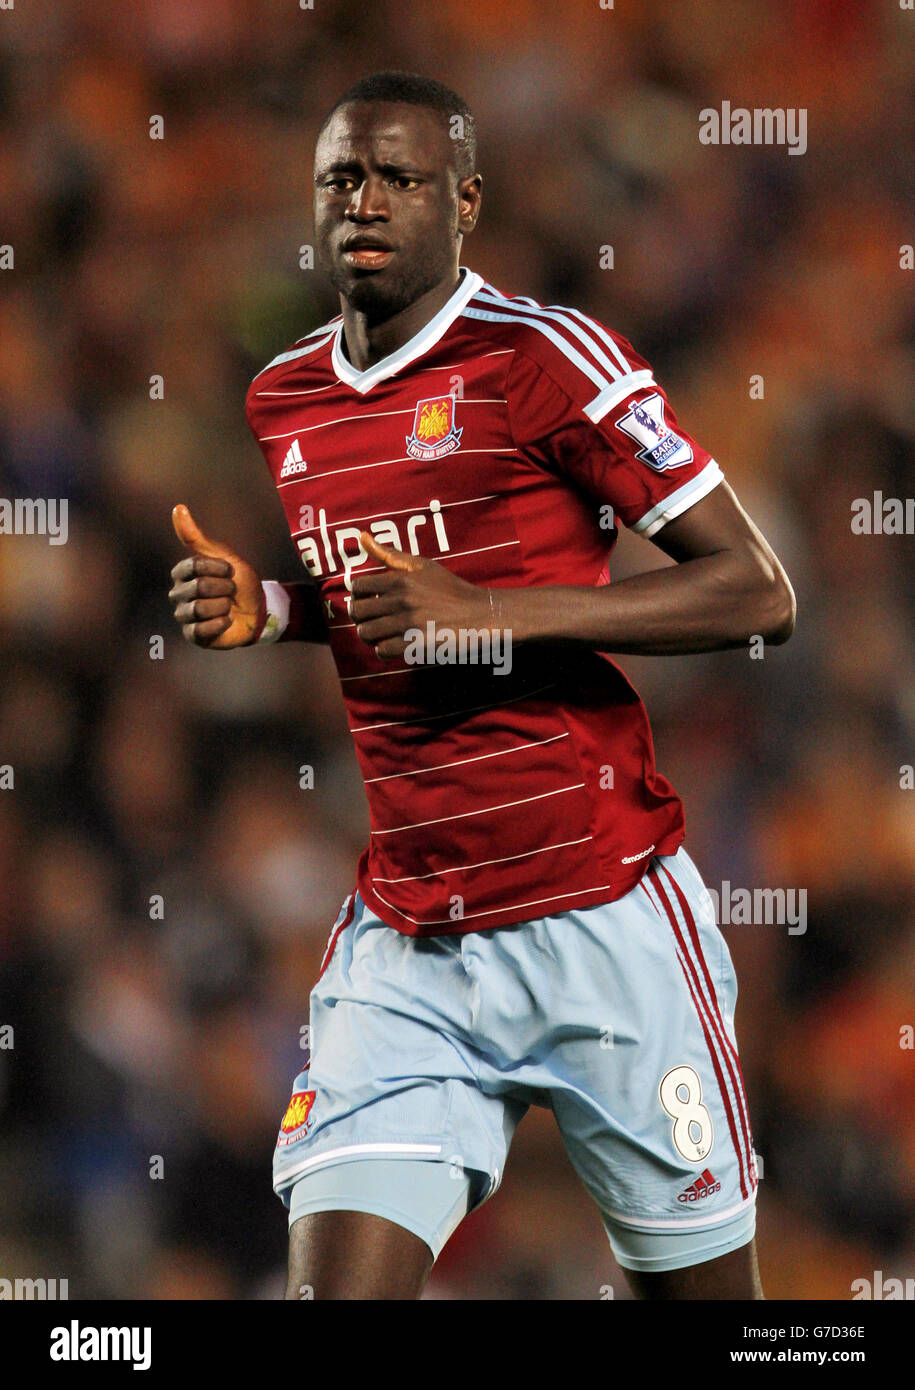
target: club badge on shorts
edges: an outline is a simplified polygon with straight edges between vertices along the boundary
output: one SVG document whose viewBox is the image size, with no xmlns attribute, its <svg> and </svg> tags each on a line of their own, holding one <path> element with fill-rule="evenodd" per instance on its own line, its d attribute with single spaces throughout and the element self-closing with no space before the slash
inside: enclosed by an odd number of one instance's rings
<svg viewBox="0 0 915 1390">
<path fill-rule="evenodd" d="M 409 455 L 415 459 L 428 460 L 441 458 L 458 449 L 463 428 L 455 428 L 455 395 L 451 395 L 421 400 L 416 405 L 412 433 L 406 437 L 406 448 Z"/>
<path fill-rule="evenodd" d="M 641 446 L 636 455 L 638 459 L 657 471 L 664 471 L 685 465 L 693 460 L 693 451 L 687 441 L 669 427 L 664 420 L 664 402 L 659 393 L 655 392 L 641 401 L 633 403 L 629 411 L 616 422 L 615 426 Z"/>
<path fill-rule="evenodd" d="M 285 1147 L 302 1139 L 315 1122 L 310 1113 L 315 1100 L 316 1092 L 310 1091 L 293 1093 L 288 1107 L 282 1120 L 277 1143 L 279 1147 Z"/>
</svg>

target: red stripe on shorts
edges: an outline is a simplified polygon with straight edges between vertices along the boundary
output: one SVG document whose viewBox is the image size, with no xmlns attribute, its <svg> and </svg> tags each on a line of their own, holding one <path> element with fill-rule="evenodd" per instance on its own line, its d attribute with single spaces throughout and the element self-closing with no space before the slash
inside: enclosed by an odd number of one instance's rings
<svg viewBox="0 0 915 1390">
<path fill-rule="evenodd" d="M 686 949 L 679 923 L 672 905 L 656 871 L 650 869 L 649 876 L 666 911 L 679 947 L 678 956 L 704 1035 L 718 1083 L 734 1148 L 738 1158 L 741 1190 L 744 1199 L 750 1196 L 743 1150 L 739 1137 L 732 1104 L 716 1047 L 721 1050 L 721 1042 L 712 1013 L 713 1038 L 699 1001 L 700 996 L 708 1008 L 695 967 Z M 724 1061 L 730 1071 L 729 1060 L 725 1052 Z"/>
<path fill-rule="evenodd" d="M 750 1126 L 742 1073 L 738 1053 L 728 1038 L 718 1003 L 716 994 L 701 944 L 697 926 L 687 900 L 680 886 L 662 863 L 661 867 L 671 882 L 689 931 L 696 955 L 700 963 L 706 980 L 709 996 L 720 1024 L 720 1031 L 723 1036 L 728 1055 L 733 1058 L 739 1080 L 739 1085 L 732 1072 L 732 1079 L 739 1103 L 742 1128 L 747 1145 L 751 1181 L 755 1173 Z"/>
</svg>

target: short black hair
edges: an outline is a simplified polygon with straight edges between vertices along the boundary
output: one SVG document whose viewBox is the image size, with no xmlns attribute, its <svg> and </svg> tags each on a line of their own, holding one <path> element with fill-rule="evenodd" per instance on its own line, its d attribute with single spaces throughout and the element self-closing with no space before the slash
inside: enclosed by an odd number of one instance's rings
<svg viewBox="0 0 915 1390">
<path fill-rule="evenodd" d="M 469 105 L 455 92 L 435 79 L 401 70 L 386 70 L 365 76 L 346 90 L 327 114 L 320 127 L 319 137 L 337 110 L 350 102 L 398 102 L 426 107 L 440 115 L 456 148 L 455 162 L 459 178 L 471 177 L 476 171 L 476 122 Z M 455 125 L 453 117 L 461 117 Z"/>
</svg>

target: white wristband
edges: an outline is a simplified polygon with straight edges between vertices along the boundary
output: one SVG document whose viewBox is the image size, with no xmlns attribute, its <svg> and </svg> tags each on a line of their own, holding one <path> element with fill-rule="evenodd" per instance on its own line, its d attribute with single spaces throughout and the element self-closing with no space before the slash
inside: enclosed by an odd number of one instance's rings
<svg viewBox="0 0 915 1390">
<path fill-rule="evenodd" d="M 286 629 L 289 620 L 290 598 L 286 591 L 280 583 L 270 580 L 261 582 L 266 602 L 267 617 L 257 643 L 277 642 Z"/>
</svg>

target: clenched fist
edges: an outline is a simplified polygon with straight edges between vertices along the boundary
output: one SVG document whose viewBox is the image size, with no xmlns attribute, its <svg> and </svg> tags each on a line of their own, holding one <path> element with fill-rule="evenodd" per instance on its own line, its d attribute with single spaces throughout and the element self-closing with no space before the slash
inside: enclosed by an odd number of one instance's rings
<svg viewBox="0 0 915 1390">
<path fill-rule="evenodd" d="M 169 593 L 175 616 L 187 641 L 202 647 L 224 649 L 253 644 L 260 632 L 265 614 L 265 602 L 260 577 L 255 569 L 223 543 L 209 539 L 199 529 L 186 506 L 181 503 L 173 508 L 172 519 L 177 536 L 193 554 L 177 563 L 171 571 L 173 586 Z"/>
</svg>

